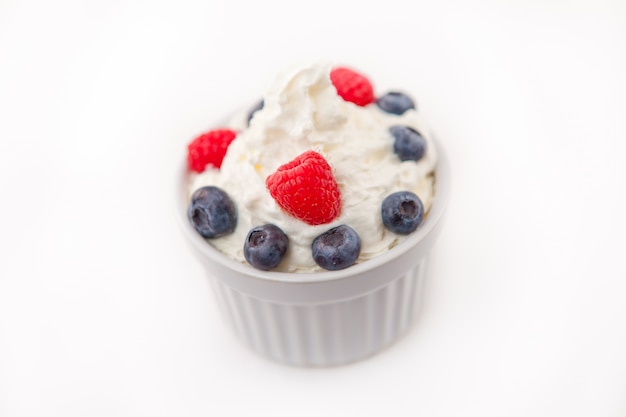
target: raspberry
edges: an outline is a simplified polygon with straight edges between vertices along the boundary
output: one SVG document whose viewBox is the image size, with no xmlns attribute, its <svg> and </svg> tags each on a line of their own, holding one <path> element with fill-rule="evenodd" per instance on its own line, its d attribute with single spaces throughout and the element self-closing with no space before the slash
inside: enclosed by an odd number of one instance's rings
<svg viewBox="0 0 626 417">
<path fill-rule="evenodd" d="M 343 67 L 337 67 L 332 70 L 330 74 L 331 81 L 337 90 L 338 95 L 342 97 L 346 101 L 351 102 L 360 106 L 364 106 L 373 102 L 375 97 L 374 98 L 373 86 L 367 78 L 360 74 L 350 69 Z"/>
<path fill-rule="evenodd" d="M 235 131 L 228 129 L 217 129 L 206 132 L 195 138 L 188 146 L 188 155 L 187 159 L 189 169 L 199 173 L 203 172 L 208 164 L 216 168 L 220 168 L 229 145 L 235 138 L 237 134 Z"/>
<path fill-rule="evenodd" d="M 340 192 L 330 166 L 323 156 L 314 151 L 306 151 L 290 162 L 281 166 L 266 179 L 266 185 L 271 195 L 282 209 L 302 221 L 310 225 L 317 225 L 329 223 L 339 215 L 341 207 Z"/>
</svg>

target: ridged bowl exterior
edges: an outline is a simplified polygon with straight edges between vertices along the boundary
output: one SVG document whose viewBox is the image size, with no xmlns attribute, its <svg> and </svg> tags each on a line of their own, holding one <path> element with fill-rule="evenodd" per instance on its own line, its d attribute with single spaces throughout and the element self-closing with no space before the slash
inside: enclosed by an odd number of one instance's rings
<svg viewBox="0 0 626 417">
<path fill-rule="evenodd" d="M 331 366 L 345 364 L 373 355 L 392 343 L 407 331 L 420 304 L 425 270 L 426 258 L 382 287 L 354 298 L 321 304 L 301 305 L 279 303 L 260 299 L 232 288 L 217 278 L 211 277 L 213 288 L 224 317 L 241 340 L 259 354 L 275 361 L 298 366 Z"/>
</svg>

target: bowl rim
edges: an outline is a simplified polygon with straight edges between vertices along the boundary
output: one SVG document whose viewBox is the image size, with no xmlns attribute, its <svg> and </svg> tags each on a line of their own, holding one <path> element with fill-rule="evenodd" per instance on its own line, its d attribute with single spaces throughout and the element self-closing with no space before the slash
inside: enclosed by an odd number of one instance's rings
<svg viewBox="0 0 626 417">
<path fill-rule="evenodd" d="M 200 236 L 190 223 L 187 216 L 188 198 L 186 188 L 189 172 L 184 158 L 178 169 L 178 179 L 175 183 L 176 191 L 176 215 L 179 225 L 188 240 L 203 257 L 245 277 L 266 282 L 295 284 L 300 283 L 317 283 L 341 280 L 356 276 L 380 267 L 396 259 L 421 242 L 432 232 L 440 221 L 447 207 L 450 189 L 450 169 L 448 157 L 436 136 L 431 133 L 432 141 L 437 152 L 437 160 L 434 172 L 434 178 L 435 190 L 432 205 L 427 215 L 416 231 L 412 233 L 404 240 L 387 251 L 363 262 L 338 271 L 293 272 L 273 271 L 262 271 L 242 262 L 237 261 L 225 255 Z"/>
</svg>

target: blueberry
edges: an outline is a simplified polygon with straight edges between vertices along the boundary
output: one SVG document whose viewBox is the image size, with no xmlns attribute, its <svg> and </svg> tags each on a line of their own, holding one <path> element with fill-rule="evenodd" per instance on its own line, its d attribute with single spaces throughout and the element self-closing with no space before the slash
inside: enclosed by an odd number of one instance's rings
<svg viewBox="0 0 626 417">
<path fill-rule="evenodd" d="M 279 228 L 272 224 L 258 226 L 251 229 L 246 238 L 244 245 L 244 258 L 254 267 L 261 270 L 271 270 L 280 264 L 288 248 L 289 240 L 286 234 Z"/>
<path fill-rule="evenodd" d="M 360 238 L 354 229 L 346 225 L 341 225 L 327 231 L 315 238 L 312 244 L 312 255 L 315 262 L 321 267 L 328 270 L 338 270 L 346 268 L 354 264 L 360 254 L 361 246 L 361 242 Z"/>
<path fill-rule="evenodd" d="M 417 195 L 409 191 L 402 191 L 393 193 L 386 197 L 382 203 L 381 208 L 382 221 L 385 227 L 391 231 L 398 234 L 406 235 L 416 230 L 422 220 L 424 212 L 424 207 L 422 202 Z"/>
<path fill-rule="evenodd" d="M 191 198 L 191 202 L 188 209 L 188 216 L 195 229 L 205 238 L 217 238 L 233 232 L 237 222 L 237 211 L 235 205 L 227 194 L 219 188 L 212 186 L 207 186 L 199 189 L 194 192 Z"/>
<path fill-rule="evenodd" d="M 249 125 L 251 120 L 256 112 L 264 108 L 264 100 L 260 100 L 249 112 L 247 118 L 247 123 L 249 127 Z"/>
<path fill-rule="evenodd" d="M 422 158 L 426 150 L 426 141 L 417 131 L 410 127 L 401 125 L 397 125 L 389 128 L 389 131 L 394 138 L 394 151 L 402 162 L 407 160 L 418 161 Z"/>
<path fill-rule="evenodd" d="M 406 111 L 410 109 L 415 109 L 415 105 L 412 99 L 405 94 L 398 92 L 389 92 L 382 96 L 377 99 L 376 103 L 380 109 L 388 113 L 399 115 L 401 115 Z"/>
</svg>

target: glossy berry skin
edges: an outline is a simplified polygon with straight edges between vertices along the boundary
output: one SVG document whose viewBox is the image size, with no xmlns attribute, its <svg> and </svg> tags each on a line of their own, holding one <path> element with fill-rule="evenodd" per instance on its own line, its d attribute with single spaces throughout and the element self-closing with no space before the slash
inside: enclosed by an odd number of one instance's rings
<svg viewBox="0 0 626 417">
<path fill-rule="evenodd" d="M 381 207 L 381 212 L 383 225 L 389 230 L 397 234 L 406 235 L 411 233 L 417 229 L 421 222 L 424 214 L 424 207 L 422 202 L 417 195 L 409 191 L 401 191 L 389 195 L 383 201 Z"/>
<path fill-rule="evenodd" d="M 278 227 L 272 224 L 265 224 L 267 225 L 258 226 L 251 229 L 246 238 L 244 245 L 244 258 L 254 267 L 261 270 L 271 270 L 278 266 L 282 260 L 288 248 L 289 240 L 286 234 Z"/>
<path fill-rule="evenodd" d="M 340 214 L 341 206 L 341 195 L 330 166 L 323 156 L 317 152 L 310 150 L 301 154 L 291 161 L 281 166 L 266 178 L 266 185 L 270 194 L 281 208 L 294 217 L 310 225 L 317 225 L 329 223 Z"/>
<path fill-rule="evenodd" d="M 394 151 L 398 156 L 401 161 L 405 161 L 409 160 L 414 161 L 419 161 L 424 156 L 426 149 L 426 140 L 417 131 L 410 127 L 401 125 L 397 125 L 389 128 L 389 131 L 394 139 L 394 143 L 393 147 Z"/>
<path fill-rule="evenodd" d="M 195 191 L 192 195 L 190 204 L 188 208 L 188 217 L 191 223 L 198 233 L 205 238 L 213 239 L 226 235 L 233 232 L 237 223 L 237 212 L 236 207 L 231 199 L 224 191 L 217 187 L 211 186 L 206 186 Z"/>
<path fill-rule="evenodd" d="M 382 110 L 388 113 L 399 115 L 402 115 L 406 111 L 410 109 L 415 109 L 415 105 L 412 99 L 405 94 L 400 92 L 388 92 L 388 93 L 378 98 L 376 101 L 377 106 Z"/>
<path fill-rule="evenodd" d="M 264 105 L 264 100 L 260 100 L 249 112 L 247 118 L 247 125 L 249 126 L 252 119 L 255 113 L 260 110 L 263 109 Z"/>
<path fill-rule="evenodd" d="M 360 254 L 361 246 L 361 241 L 359 236 L 354 229 L 346 225 L 341 225 L 331 229 L 315 238 L 312 244 L 312 256 L 317 265 L 327 270 L 339 270 L 344 269 L 354 264 Z"/>
<path fill-rule="evenodd" d="M 200 135 L 193 140 L 188 146 L 187 160 L 189 169 L 195 172 L 200 173 L 204 172 L 207 166 L 211 166 L 215 168 L 220 168 L 225 155 L 230 144 L 235 138 L 237 133 L 230 129 L 215 129 Z"/>
<path fill-rule="evenodd" d="M 351 102 L 359 106 L 366 106 L 374 101 L 374 93 L 372 84 L 366 77 L 351 69 L 343 67 L 337 67 L 332 70 L 330 74 L 330 78 L 337 91 L 338 95 L 346 101 Z"/>
</svg>

